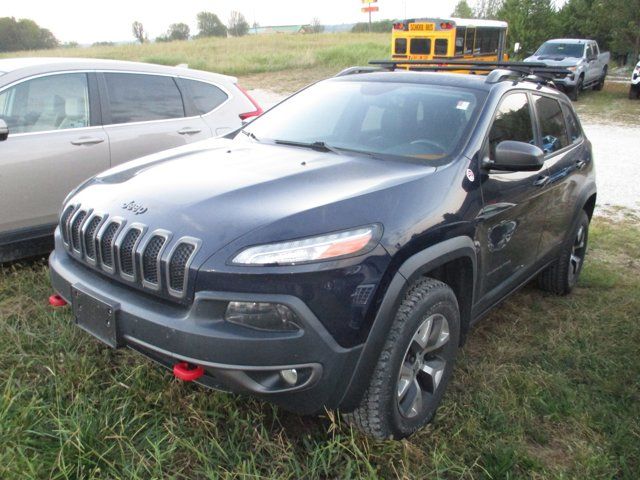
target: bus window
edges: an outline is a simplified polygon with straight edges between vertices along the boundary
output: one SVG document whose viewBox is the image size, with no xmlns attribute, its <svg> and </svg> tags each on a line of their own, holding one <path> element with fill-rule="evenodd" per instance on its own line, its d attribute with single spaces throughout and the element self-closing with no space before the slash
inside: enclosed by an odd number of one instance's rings
<svg viewBox="0 0 640 480">
<path fill-rule="evenodd" d="M 464 54 L 464 43 L 466 31 L 466 27 L 458 27 L 456 31 L 455 46 L 455 56 L 461 55 L 460 56 Z"/>
<path fill-rule="evenodd" d="M 475 28 L 470 27 L 466 29 L 465 43 L 465 47 L 464 54 L 467 55 L 472 55 L 474 51 Z"/>
<path fill-rule="evenodd" d="M 410 52 L 411 54 L 422 55 L 431 55 L 431 39 L 427 38 L 413 38 L 411 41 Z"/>
<path fill-rule="evenodd" d="M 434 51 L 434 55 L 447 55 L 448 51 L 448 40 L 446 39 L 436 39 L 435 42 Z"/>
<path fill-rule="evenodd" d="M 397 38 L 395 41 L 395 53 L 398 54 L 403 54 L 403 55 L 407 53 L 407 39 L 405 38 Z"/>
</svg>

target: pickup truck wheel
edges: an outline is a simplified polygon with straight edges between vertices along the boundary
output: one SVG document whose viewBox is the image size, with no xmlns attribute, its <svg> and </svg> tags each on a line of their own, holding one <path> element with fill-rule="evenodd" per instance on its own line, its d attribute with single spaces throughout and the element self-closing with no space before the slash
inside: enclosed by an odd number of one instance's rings
<svg viewBox="0 0 640 480">
<path fill-rule="evenodd" d="M 538 280 L 539 287 L 543 290 L 559 295 L 566 295 L 570 293 L 577 283 L 584 263 L 588 240 L 589 219 L 586 212 L 582 211 L 579 223 L 570 236 L 557 259 L 539 275 Z"/>
<path fill-rule="evenodd" d="M 577 82 L 574 88 L 572 88 L 569 92 L 569 98 L 573 101 L 578 101 L 582 88 L 583 84 L 583 79 L 584 78 L 580 77 Z"/>
<path fill-rule="evenodd" d="M 607 68 L 605 67 L 603 71 L 602 75 L 597 83 L 594 85 L 593 90 L 597 91 L 601 91 L 604 87 L 607 74 Z"/>
<path fill-rule="evenodd" d="M 633 99 L 632 100 L 640 98 L 640 85 L 631 85 L 629 91 L 629 99 Z"/>
<path fill-rule="evenodd" d="M 364 397 L 356 410 L 343 416 L 348 423 L 365 434 L 378 439 L 400 439 L 408 436 L 425 425 L 433 418 L 452 373 L 460 336 L 460 318 L 457 300 L 453 291 L 445 284 L 429 277 L 417 281 L 410 287 L 397 311 L 387 338 Z"/>
</svg>

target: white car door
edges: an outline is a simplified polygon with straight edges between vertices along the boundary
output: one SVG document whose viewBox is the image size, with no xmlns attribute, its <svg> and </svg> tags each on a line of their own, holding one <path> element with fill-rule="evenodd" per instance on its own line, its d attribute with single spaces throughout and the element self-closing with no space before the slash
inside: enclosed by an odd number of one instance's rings
<svg viewBox="0 0 640 480">
<path fill-rule="evenodd" d="M 15 235 L 24 238 L 52 232 L 62 203 L 67 193 L 86 179 L 109 167 L 109 148 L 107 136 L 96 120 L 92 121 L 90 92 L 96 85 L 91 73 L 78 72 L 49 74 L 19 81 L 0 90 L 0 116 L 9 126 L 9 137 L 0 143 L 0 202 L 3 208 L 0 214 L 0 233 Z"/>
<path fill-rule="evenodd" d="M 112 166 L 143 156 L 208 138 L 212 136 L 211 130 L 199 115 L 187 116 L 181 93 L 174 77 L 165 75 L 136 73 L 106 72 L 100 74 L 103 94 L 103 114 L 104 128 L 109 138 Z"/>
</svg>

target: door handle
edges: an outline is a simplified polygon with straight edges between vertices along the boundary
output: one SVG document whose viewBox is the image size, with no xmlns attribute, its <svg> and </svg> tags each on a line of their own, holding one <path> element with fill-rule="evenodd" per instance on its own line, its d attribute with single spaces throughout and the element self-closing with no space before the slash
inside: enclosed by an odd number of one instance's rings
<svg viewBox="0 0 640 480">
<path fill-rule="evenodd" d="M 184 127 L 186 128 L 183 128 L 176 133 L 179 133 L 181 135 L 188 135 L 200 133 L 202 130 L 200 129 L 188 127 Z"/>
<path fill-rule="evenodd" d="M 547 175 L 539 175 L 535 181 L 534 180 L 533 185 L 537 187 L 541 187 L 545 186 L 548 182 L 550 177 Z"/>
<path fill-rule="evenodd" d="M 577 161 L 576 161 L 575 165 L 578 170 L 581 170 L 586 164 L 587 163 L 586 160 L 582 159 Z"/>
<path fill-rule="evenodd" d="M 77 146 L 98 144 L 104 142 L 104 138 L 96 137 L 86 136 L 84 137 L 80 137 L 71 141 L 71 144 Z"/>
</svg>

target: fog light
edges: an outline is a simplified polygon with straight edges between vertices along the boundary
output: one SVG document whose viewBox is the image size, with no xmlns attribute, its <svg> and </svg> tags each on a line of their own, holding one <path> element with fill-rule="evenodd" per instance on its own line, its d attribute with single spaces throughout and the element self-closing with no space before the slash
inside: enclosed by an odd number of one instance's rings
<svg viewBox="0 0 640 480">
<path fill-rule="evenodd" d="M 297 383 L 298 377 L 298 373 L 296 369 L 284 369 L 280 371 L 280 375 L 284 382 L 291 386 L 293 386 Z"/>
<path fill-rule="evenodd" d="M 300 330 L 295 313 L 285 305 L 272 303 L 258 302 L 239 302 L 233 301 L 228 304 L 225 316 L 226 321 L 247 327 L 259 330 L 274 331 L 295 331 Z"/>
</svg>

